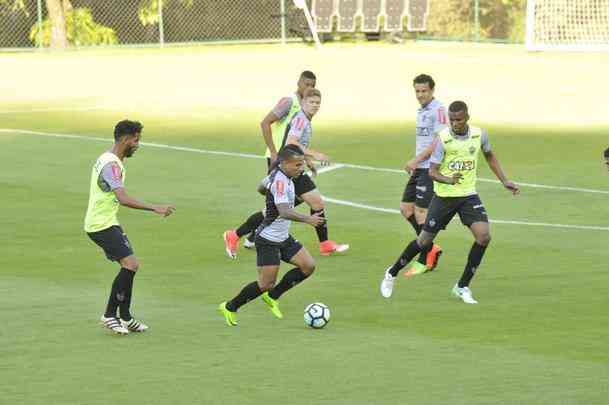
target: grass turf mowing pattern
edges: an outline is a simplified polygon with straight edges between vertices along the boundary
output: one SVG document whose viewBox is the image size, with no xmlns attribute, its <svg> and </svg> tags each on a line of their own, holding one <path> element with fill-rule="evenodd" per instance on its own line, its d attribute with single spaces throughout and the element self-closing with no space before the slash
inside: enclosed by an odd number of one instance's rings
<svg viewBox="0 0 609 405">
<path fill-rule="evenodd" d="M 214 156 L 142 147 L 127 163 L 127 191 L 152 202 L 174 202 L 179 210 L 168 219 L 123 208 L 118 215 L 143 265 L 135 280 L 133 313 L 151 326 L 150 333 L 119 338 L 96 325 L 118 266 L 108 262 L 82 231 L 91 164 L 107 145 L 95 142 L 1 134 L 0 157 L 7 168 L 0 175 L 3 214 L 0 235 L 0 312 L 5 323 L 0 338 L 3 400 L 16 403 L 106 403 L 135 397 L 137 403 L 360 403 L 483 403 L 603 403 L 608 394 L 609 361 L 604 342 L 607 307 L 607 232 L 496 225 L 492 229 L 494 238 L 472 287 L 479 306 L 466 306 L 448 295 L 461 273 L 472 239 L 456 221 L 437 239 L 446 251 L 438 271 L 406 282 L 401 276 L 391 300 L 381 298 L 377 288 L 383 272 L 413 236 L 409 226 L 397 215 L 328 204 L 330 236 L 353 246 L 344 257 L 319 258 L 312 228 L 295 223 L 291 231 L 319 260 L 317 274 L 281 298 L 285 320 L 275 320 L 261 302 L 251 302 L 239 312 L 240 327 L 228 328 L 214 308 L 255 277 L 255 254 L 240 248 L 238 261 L 226 259 L 220 235 L 263 204 L 253 191 L 263 172 L 264 160 Z M 606 179 L 597 159 L 604 143 L 603 133 L 590 131 L 580 137 L 576 150 L 569 136 L 497 127 L 491 130 L 491 143 L 508 173 L 516 180 L 602 189 Z M 494 184 L 482 183 L 479 188 L 491 218 L 606 226 L 607 210 L 603 195 L 524 188 L 522 197 L 514 198 Z M 400 168 L 412 146 L 397 126 L 369 125 L 349 127 L 317 125 L 314 145 L 339 161 Z M 204 120 L 181 121 L 171 132 L 173 122 L 140 115 L 145 124 L 144 141 L 260 154 L 260 139 L 251 124 L 239 121 L 232 126 Z M 317 181 L 323 193 L 339 198 L 396 209 L 407 177 L 394 174 L 342 169 L 319 176 Z M 83 119 L 72 127 L 69 113 L 36 114 L 5 117 L 4 126 L 111 137 L 108 122 L 116 122 L 116 113 L 81 112 Z M 317 300 L 329 305 L 334 315 L 331 324 L 321 332 L 306 329 L 301 318 L 304 306 Z M 549 138 L 553 142 L 540 159 L 538 148 L 522 149 L 523 144 L 543 145 Z M 569 155 L 568 167 L 559 164 Z"/>
</svg>

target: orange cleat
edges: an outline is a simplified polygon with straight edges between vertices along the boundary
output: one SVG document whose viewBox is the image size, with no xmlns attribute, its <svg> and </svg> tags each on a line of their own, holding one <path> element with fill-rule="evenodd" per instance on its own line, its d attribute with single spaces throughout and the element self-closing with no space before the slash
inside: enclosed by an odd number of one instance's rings
<svg viewBox="0 0 609 405">
<path fill-rule="evenodd" d="M 440 246 L 435 244 L 433 244 L 432 248 L 428 253 L 426 259 L 426 265 L 428 269 L 428 271 L 433 271 L 437 266 L 439 262 L 439 260 L 443 252 Z"/>
<path fill-rule="evenodd" d="M 239 239 L 240 239 L 234 230 L 228 230 L 224 232 L 223 237 L 225 244 L 225 249 L 228 256 L 233 259 L 236 259 L 237 255 L 236 253 L 239 245 Z"/>
<path fill-rule="evenodd" d="M 338 244 L 334 241 L 330 240 L 326 240 L 326 241 L 320 243 L 320 254 L 324 256 L 328 256 L 333 253 L 336 252 L 340 253 L 348 250 L 350 246 L 347 244 Z"/>
</svg>

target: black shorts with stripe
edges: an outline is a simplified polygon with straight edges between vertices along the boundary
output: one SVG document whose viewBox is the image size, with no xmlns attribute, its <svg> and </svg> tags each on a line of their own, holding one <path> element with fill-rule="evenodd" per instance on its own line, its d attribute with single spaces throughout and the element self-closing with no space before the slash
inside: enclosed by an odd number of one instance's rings
<svg viewBox="0 0 609 405">
<path fill-rule="evenodd" d="M 402 202 L 409 203 L 413 203 L 420 208 L 428 208 L 434 194 L 434 186 L 433 181 L 429 175 L 428 169 L 416 169 L 410 178 L 405 188 L 402 198 Z"/>
<path fill-rule="evenodd" d="M 115 225 L 103 230 L 95 232 L 87 233 L 90 239 L 102 248 L 107 258 L 112 261 L 119 261 L 124 258 L 134 254 L 129 239 L 120 226 Z"/>
<path fill-rule="evenodd" d="M 302 244 L 290 235 L 284 242 L 272 242 L 256 234 L 255 242 L 257 257 L 257 267 L 268 266 L 279 266 L 281 261 L 289 263 L 292 258 L 303 248 Z"/>
<path fill-rule="evenodd" d="M 477 222 L 488 222 L 488 218 L 486 210 L 482 202 L 477 194 L 463 197 L 441 197 L 434 195 L 430 204 L 423 230 L 435 234 L 444 229 L 457 213 L 460 217 L 462 224 L 468 227 Z"/>
</svg>

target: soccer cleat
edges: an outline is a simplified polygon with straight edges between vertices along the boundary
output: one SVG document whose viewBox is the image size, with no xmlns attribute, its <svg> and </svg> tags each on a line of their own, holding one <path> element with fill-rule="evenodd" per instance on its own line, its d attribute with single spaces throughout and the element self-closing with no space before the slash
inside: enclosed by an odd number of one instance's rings
<svg viewBox="0 0 609 405">
<path fill-rule="evenodd" d="M 464 302 L 468 304 L 477 304 L 478 302 L 473 298 L 471 290 L 467 287 L 458 287 L 458 283 L 457 285 L 456 283 L 452 290 L 452 295 L 456 297 L 461 299 Z"/>
<path fill-rule="evenodd" d="M 222 315 L 223 315 L 228 326 L 236 326 L 238 325 L 237 318 L 237 313 L 235 312 L 229 311 L 226 307 L 226 302 L 227 301 L 223 302 L 219 305 L 218 309 Z"/>
<path fill-rule="evenodd" d="M 404 274 L 405 277 L 409 278 L 415 275 L 422 274 L 428 271 L 428 270 L 427 266 L 422 264 L 417 261 L 414 261 L 411 265 L 411 266 Z"/>
<path fill-rule="evenodd" d="M 428 271 L 433 271 L 437 266 L 439 262 L 439 260 L 443 252 L 440 246 L 435 244 L 433 244 L 432 248 L 428 253 L 426 259 L 426 265 L 428 269 Z"/>
<path fill-rule="evenodd" d="M 320 254 L 324 256 L 328 256 L 333 253 L 336 252 L 340 253 L 344 252 L 348 250 L 350 246 L 347 244 L 338 244 L 334 241 L 330 240 L 326 240 L 326 241 L 320 243 Z"/>
<path fill-rule="evenodd" d="M 269 296 L 268 292 L 264 292 L 261 296 L 263 300 L 268 306 L 273 315 L 278 318 L 282 320 L 283 316 L 279 308 L 278 301 L 274 299 Z"/>
<path fill-rule="evenodd" d="M 246 238 L 243 243 L 244 248 L 250 249 L 254 249 L 255 247 L 255 242 L 251 241 L 250 240 Z"/>
<path fill-rule="evenodd" d="M 384 277 L 381 283 L 380 288 L 381 295 L 386 298 L 390 298 L 392 294 L 393 289 L 396 278 L 389 273 L 390 268 L 389 268 L 384 272 Z"/>
<path fill-rule="evenodd" d="M 233 259 L 236 259 L 237 255 L 236 253 L 239 243 L 239 238 L 234 230 L 228 230 L 224 232 L 223 237 L 225 244 L 225 249 L 228 256 Z"/>
<path fill-rule="evenodd" d="M 118 318 L 114 317 L 106 317 L 102 314 L 100 321 L 105 328 L 109 329 L 115 333 L 119 335 L 129 335 L 129 330 L 121 324 Z"/>
<path fill-rule="evenodd" d="M 148 326 L 138 321 L 134 318 L 133 317 L 130 321 L 126 321 L 122 319 L 120 321 L 123 327 L 127 328 L 129 331 L 134 332 L 144 332 L 148 330 L 149 328 Z"/>
</svg>

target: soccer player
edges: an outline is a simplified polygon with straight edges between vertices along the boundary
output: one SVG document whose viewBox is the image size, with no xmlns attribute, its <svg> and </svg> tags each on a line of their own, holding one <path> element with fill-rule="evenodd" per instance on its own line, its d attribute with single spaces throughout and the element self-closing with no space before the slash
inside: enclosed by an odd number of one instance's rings
<svg viewBox="0 0 609 405">
<path fill-rule="evenodd" d="M 91 172 L 89 203 L 84 223 L 84 230 L 92 241 L 102 248 L 107 258 L 120 264 L 120 270 L 113 282 L 105 312 L 101 317 L 102 325 L 120 335 L 126 335 L 130 332 L 145 332 L 149 327 L 132 317 L 130 309 L 134 276 L 140 266 L 128 239 L 116 218 L 120 205 L 136 209 L 152 211 L 165 218 L 174 212 L 175 207 L 171 205 L 151 205 L 140 201 L 128 195 L 125 189 L 126 170 L 123 163 L 124 159 L 132 157 L 138 148 L 143 127 L 140 122 L 125 120 L 116 124 L 114 131 L 115 143 L 111 149 L 100 156 L 95 163 Z M 119 308 L 120 318 L 116 317 Z"/>
<path fill-rule="evenodd" d="M 519 193 L 519 187 L 507 179 L 496 156 L 492 150 L 486 131 L 468 124 L 469 117 L 467 105 L 461 101 L 454 101 L 449 107 L 449 119 L 450 127 L 440 131 L 439 138 L 430 161 L 429 173 L 435 184 L 435 194 L 432 199 L 423 229 L 418 238 L 412 241 L 393 265 L 386 270 L 380 288 L 383 297 L 388 298 L 392 295 L 395 279 L 400 271 L 423 249 L 431 244 L 439 231 L 443 229 L 455 215 L 459 214 L 462 223 L 470 228 L 475 240 L 470 250 L 463 274 L 452 290 L 452 294 L 468 304 L 478 303 L 473 297 L 469 285 L 480 264 L 491 239 L 487 213 L 476 191 L 479 150 L 481 150 L 489 166 L 504 187 L 515 195 Z M 423 273 L 428 269 L 416 260 L 405 275 L 410 276 Z"/>
<path fill-rule="evenodd" d="M 307 250 L 288 233 L 291 221 L 303 222 L 317 227 L 326 220 L 317 213 L 310 215 L 300 214 L 294 210 L 296 195 L 295 185 L 293 180 L 302 174 L 305 164 L 305 152 L 293 143 L 282 148 L 278 155 L 278 162 L 259 188 L 259 192 L 264 193 L 266 197 L 266 215 L 262 225 L 257 229 L 255 243 L 257 256 L 258 280 L 247 284 L 233 299 L 220 303 L 219 308 L 229 326 L 237 326 L 237 312 L 240 307 L 262 295 L 263 300 L 278 319 L 283 317 L 278 304 L 278 299 L 288 290 L 301 282 L 311 275 L 315 269 L 315 261 Z M 281 260 L 296 266 L 285 274 L 279 283 L 275 284 Z"/>
<path fill-rule="evenodd" d="M 604 152 L 605 163 L 607 167 L 608 171 L 609 169 L 609 148 L 607 148 Z"/>
<path fill-rule="evenodd" d="M 428 208 L 434 193 L 434 187 L 433 182 L 429 175 L 429 160 L 432 150 L 433 143 L 438 133 L 447 126 L 447 120 L 445 107 L 441 102 L 434 98 L 435 82 L 432 77 L 426 74 L 420 74 L 414 78 L 413 83 L 416 98 L 420 105 L 416 119 L 416 156 L 407 163 L 405 168 L 411 175 L 404 191 L 400 205 L 400 210 L 405 219 L 411 224 L 417 236 L 421 231 L 427 214 Z M 419 262 L 428 266 L 429 270 L 433 270 L 437 265 L 442 251 L 439 245 L 433 244 L 430 248 L 422 252 L 419 258 Z"/>
<path fill-rule="evenodd" d="M 307 165 L 313 174 L 317 174 L 312 159 L 320 161 L 323 166 L 329 164 L 329 158 L 324 154 L 309 148 L 312 131 L 311 121 L 319 109 L 321 102 L 321 93 L 312 86 L 303 91 L 302 108 L 292 116 L 284 130 L 283 136 L 279 143 L 279 147 L 286 144 L 295 143 L 304 149 Z M 308 174 L 304 173 L 294 180 L 298 200 L 297 205 L 304 201 L 309 205 L 311 214 L 318 213 L 321 217 L 325 217 L 325 204 L 318 190 Z M 236 258 L 236 251 L 241 237 L 258 228 L 264 219 L 264 212 L 259 212 L 249 217 L 244 224 L 235 230 L 229 230 L 224 233 L 225 248 L 229 257 Z M 320 254 L 327 256 L 334 252 L 343 252 L 349 249 L 349 244 L 339 244 L 329 239 L 327 225 L 324 221 L 316 230 L 319 242 Z M 245 241 L 245 247 L 252 247 L 254 243 Z M 272 157 L 267 161 L 271 165 Z"/>
</svg>

